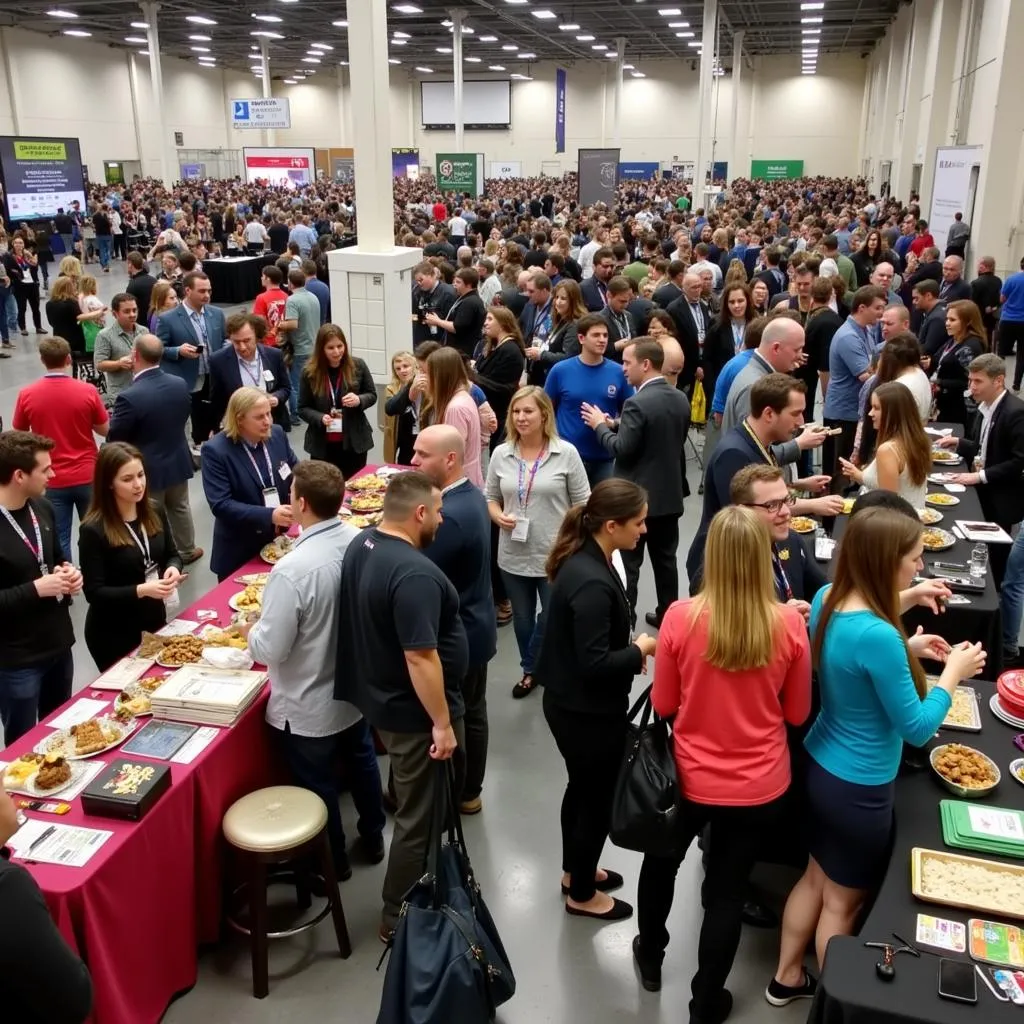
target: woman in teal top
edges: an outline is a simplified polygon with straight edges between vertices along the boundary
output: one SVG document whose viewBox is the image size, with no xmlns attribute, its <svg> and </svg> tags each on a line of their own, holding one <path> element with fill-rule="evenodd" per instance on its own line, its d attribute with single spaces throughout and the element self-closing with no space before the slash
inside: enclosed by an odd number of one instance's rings
<svg viewBox="0 0 1024 1024">
<path fill-rule="evenodd" d="M 922 566 L 922 526 L 918 520 L 887 508 L 868 508 L 852 517 L 841 543 L 834 584 L 818 592 L 811 607 L 810 630 L 821 695 L 821 711 L 804 743 L 808 752 L 807 786 L 810 826 L 808 868 L 788 898 L 784 916 L 779 968 L 765 995 L 776 1006 L 813 995 L 815 983 L 802 968 L 803 954 L 813 934 L 820 966 L 830 937 L 851 932 L 867 893 L 878 881 L 889 859 L 893 822 L 893 792 L 903 741 L 920 746 L 934 734 L 950 707 L 952 694 L 959 682 L 980 672 L 986 660 L 980 644 L 962 644 L 953 649 L 940 637 L 919 632 L 908 639 L 901 625 L 901 598 Z M 945 663 L 937 685 L 927 694 L 920 657 Z"/>
</svg>

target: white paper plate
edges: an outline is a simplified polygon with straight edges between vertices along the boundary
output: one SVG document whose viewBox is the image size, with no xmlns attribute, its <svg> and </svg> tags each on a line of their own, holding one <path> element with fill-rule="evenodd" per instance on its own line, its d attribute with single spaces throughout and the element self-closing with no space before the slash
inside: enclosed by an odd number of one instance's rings
<svg viewBox="0 0 1024 1024">
<path fill-rule="evenodd" d="M 86 760 L 100 755 L 118 746 L 134 732 L 140 722 L 134 718 L 128 723 L 119 723 L 121 730 L 121 734 L 119 738 L 101 749 L 85 754 L 79 754 L 67 753 L 51 745 L 59 735 L 68 735 L 68 730 L 56 730 L 49 736 L 39 741 L 33 749 L 37 753 L 50 753 L 57 749 L 70 761 Z"/>
<path fill-rule="evenodd" d="M 989 703 L 990 709 L 995 717 L 1006 724 L 1020 729 L 1024 729 L 1024 719 L 1017 718 L 1003 708 L 999 700 L 998 692 L 991 695 Z"/>
</svg>

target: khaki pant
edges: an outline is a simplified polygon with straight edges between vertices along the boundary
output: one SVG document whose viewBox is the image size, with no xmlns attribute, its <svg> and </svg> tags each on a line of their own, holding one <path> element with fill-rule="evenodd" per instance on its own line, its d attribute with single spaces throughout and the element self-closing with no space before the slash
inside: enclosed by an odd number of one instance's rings
<svg viewBox="0 0 1024 1024">
<path fill-rule="evenodd" d="M 185 482 L 166 488 L 163 492 L 151 492 L 151 499 L 158 510 L 166 514 L 169 524 L 172 538 L 179 553 L 183 558 L 195 550 L 194 526 L 189 501 L 189 482 Z"/>
</svg>

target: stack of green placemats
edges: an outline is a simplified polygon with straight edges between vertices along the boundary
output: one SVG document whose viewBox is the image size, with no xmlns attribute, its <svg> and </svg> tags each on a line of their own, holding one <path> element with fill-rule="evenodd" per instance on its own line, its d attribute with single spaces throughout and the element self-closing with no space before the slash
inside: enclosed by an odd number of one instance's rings
<svg viewBox="0 0 1024 1024">
<path fill-rule="evenodd" d="M 973 802 L 950 800 L 941 800 L 940 811 L 944 841 L 950 847 L 1006 857 L 1024 858 L 1024 811 L 978 804 Z"/>
</svg>

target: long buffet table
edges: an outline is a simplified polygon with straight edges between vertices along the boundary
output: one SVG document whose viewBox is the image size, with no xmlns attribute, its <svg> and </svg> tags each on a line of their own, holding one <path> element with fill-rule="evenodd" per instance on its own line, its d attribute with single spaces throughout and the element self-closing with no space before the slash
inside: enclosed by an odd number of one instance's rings
<svg viewBox="0 0 1024 1024">
<path fill-rule="evenodd" d="M 60 816 L 27 810 L 25 816 L 45 822 L 108 830 L 114 833 L 83 867 L 36 863 L 13 858 L 30 869 L 62 934 L 89 966 L 95 990 L 93 1024 L 156 1024 L 174 996 L 196 983 L 198 946 L 218 939 L 226 848 L 221 833 L 222 816 L 235 799 L 281 778 L 264 715 L 268 686 L 232 728 L 216 728 L 217 736 L 192 763 L 154 762 L 171 766 L 171 786 L 138 823 L 86 815 L 76 797 L 68 814 Z M 230 624 L 229 598 L 244 588 L 229 578 L 178 615 L 195 621 L 198 609 L 216 610 L 221 628 Z M 11 761 L 46 737 L 51 731 L 45 721 L 0 753 L 0 760 Z M 46 721 L 56 717 L 82 697 L 112 702 L 118 691 L 84 688 Z M 239 569 L 237 573 L 269 571 L 267 564 L 257 560 Z M 120 751 L 116 748 L 96 759 L 109 763 Z"/>
</svg>

